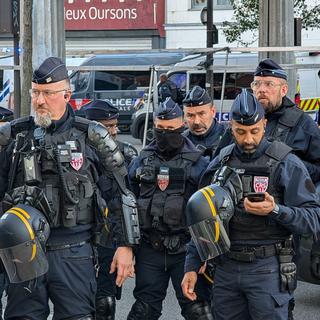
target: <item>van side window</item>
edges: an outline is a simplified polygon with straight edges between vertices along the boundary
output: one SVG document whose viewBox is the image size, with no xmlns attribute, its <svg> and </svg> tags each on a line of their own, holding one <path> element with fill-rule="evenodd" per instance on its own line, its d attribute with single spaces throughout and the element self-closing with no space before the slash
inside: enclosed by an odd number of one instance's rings
<svg viewBox="0 0 320 320">
<path fill-rule="evenodd" d="M 77 92 L 86 90 L 88 86 L 89 82 L 90 71 L 78 71 L 71 76 L 70 81 L 71 87 L 73 92 Z"/>
<path fill-rule="evenodd" d="M 181 90 L 186 90 L 186 73 L 174 73 L 169 76 L 169 80 L 175 83 L 177 87 Z"/>
<path fill-rule="evenodd" d="M 136 90 L 142 88 L 147 88 L 149 85 L 150 75 L 149 71 L 95 71 L 94 91 L 130 90 Z"/>
<path fill-rule="evenodd" d="M 236 98 L 236 96 L 240 93 L 242 88 L 250 89 L 250 84 L 253 80 L 253 74 L 251 73 L 241 72 L 243 73 L 227 73 L 226 78 L 224 93 L 224 99 L 228 100 L 232 100 Z M 214 99 L 221 100 L 221 95 L 223 79 L 223 73 L 214 73 Z M 205 88 L 205 73 L 195 73 L 190 75 L 190 90 L 196 85 L 198 85 Z"/>
</svg>

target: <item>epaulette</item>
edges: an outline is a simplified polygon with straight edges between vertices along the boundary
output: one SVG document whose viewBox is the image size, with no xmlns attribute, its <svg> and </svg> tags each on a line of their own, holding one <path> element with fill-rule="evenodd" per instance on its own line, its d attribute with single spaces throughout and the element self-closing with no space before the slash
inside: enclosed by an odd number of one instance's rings
<svg viewBox="0 0 320 320">
<path fill-rule="evenodd" d="M 271 157 L 278 161 L 280 161 L 288 154 L 292 151 L 292 148 L 281 142 L 277 141 L 273 141 L 271 145 L 266 149 L 265 153 Z"/>
<path fill-rule="evenodd" d="M 74 127 L 82 131 L 86 132 L 88 131 L 88 127 L 89 125 L 92 121 L 82 117 L 75 116 L 74 119 Z"/>
</svg>

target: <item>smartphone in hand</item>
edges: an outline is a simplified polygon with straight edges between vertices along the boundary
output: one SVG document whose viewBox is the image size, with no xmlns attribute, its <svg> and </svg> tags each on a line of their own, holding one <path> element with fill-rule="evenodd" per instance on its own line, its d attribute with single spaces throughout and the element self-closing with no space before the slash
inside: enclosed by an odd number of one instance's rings
<svg viewBox="0 0 320 320">
<path fill-rule="evenodd" d="M 265 193 L 263 192 L 251 192 L 253 193 L 249 193 L 245 196 L 247 197 L 249 201 L 254 202 L 260 202 L 265 200 Z"/>
</svg>

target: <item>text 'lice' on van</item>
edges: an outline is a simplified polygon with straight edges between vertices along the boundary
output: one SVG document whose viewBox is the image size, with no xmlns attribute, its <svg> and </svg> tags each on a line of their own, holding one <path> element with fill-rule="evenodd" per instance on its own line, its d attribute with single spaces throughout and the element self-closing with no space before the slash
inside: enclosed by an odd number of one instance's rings
<svg viewBox="0 0 320 320">
<path fill-rule="evenodd" d="M 73 72 L 70 77 L 71 88 L 73 92 L 70 103 L 76 111 L 92 100 L 97 99 L 108 100 L 119 109 L 119 127 L 121 131 L 128 131 L 130 128 L 132 115 L 134 111 L 134 105 L 137 99 L 141 99 L 149 86 L 150 80 L 150 68 L 154 65 L 160 65 L 163 67 L 162 72 L 168 71 L 174 64 L 182 59 L 186 54 L 182 52 L 133 52 L 129 53 L 116 53 L 112 54 L 96 55 L 83 62 L 78 70 Z"/>
<path fill-rule="evenodd" d="M 216 118 L 221 121 L 228 121 L 230 108 L 235 97 L 240 93 L 242 88 L 246 88 L 250 90 L 250 85 L 253 80 L 253 74 L 255 69 L 258 64 L 258 53 L 230 53 L 228 57 L 228 63 L 226 68 L 226 53 L 214 53 L 213 71 L 214 69 L 214 101 L 217 111 Z M 295 98 L 296 104 L 311 115 L 316 120 L 320 104 L 320 69 L 314 68 L 313 64 L 320 64 L 320 52 L 313 53 L 296 53 L 296 64 L 310 64 L 310 68 L 304 69 L 297 69 L 297 82 Z M 205 69 L 206 57 L 202 55 L 191 55 L 184 58 L 179 62 L 167 73 L 168 79 L 175 83 L 182 93 L 182 95 L 197 85 L 205 88 L 206 71 Z M 142 140 L 146 111 L 145 104 L 141 104 L 139 109 L 133 116 L 131 130 L 133 136 Z M 152 140 L 152 114 L 153 110 L 152 106 L 149 110 L 147 140 Z M 224 69 L 226 69 L 226 75 L 223 100 L 223 108 L 221 108 L 221 95 L 223 84 Z"/>
</svg>

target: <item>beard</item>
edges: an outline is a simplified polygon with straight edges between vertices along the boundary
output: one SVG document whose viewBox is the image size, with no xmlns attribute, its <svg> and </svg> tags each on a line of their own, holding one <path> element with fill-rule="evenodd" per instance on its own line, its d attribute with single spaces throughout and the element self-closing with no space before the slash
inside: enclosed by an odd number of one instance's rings
<svg viewBox="0 0 320 320">
<path fill-rule="evenodd" d="M 267 98 L 263 96 L 259 96 L 261 97 L 258 97 L 258 101 L 260 102 L 264 109 L 266 114 L 269 114 L 273 112 L 279 108 L 281 106 L 282 102 L 282 97 L 279 97 L 279 101 L 277 103 L 273 103 Z M 264 101 L 261 101 L 262 100 Z"/>
<path fill-rule="evenodd" d="M 257 149 L 258 145 L 256 144 L 238 144 L 239 147 L 242 151 L 243 152 L 247 154 L 251 154 L 255 153 L 255 152 Z"/>
<path fill-rule="evenodd" d="M 36 125 L 43 128 L 47 128 L 52 124 L 52 120 L 51 113 L 49 113 L 49 112 L 43 115 L 41 115 L 36 112 L 34 117 L 34 121 Z"/>
</svg>

